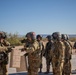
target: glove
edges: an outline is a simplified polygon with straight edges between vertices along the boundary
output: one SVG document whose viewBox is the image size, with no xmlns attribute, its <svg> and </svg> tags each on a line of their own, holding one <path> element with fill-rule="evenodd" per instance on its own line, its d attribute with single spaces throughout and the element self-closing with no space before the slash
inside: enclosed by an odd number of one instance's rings
<svg viewBox="0 0 76 75">
<path fill-rule="evenodd" d="M 6 52 L 11 52 L 13 49 L 9 47 L 7 49 L 9 50 Z"/>
</svg>

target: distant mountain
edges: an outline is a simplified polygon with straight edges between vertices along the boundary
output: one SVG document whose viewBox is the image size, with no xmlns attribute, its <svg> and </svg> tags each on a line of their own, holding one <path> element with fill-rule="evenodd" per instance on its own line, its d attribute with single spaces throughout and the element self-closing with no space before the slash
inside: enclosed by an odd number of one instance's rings
<svg viewBox="0 0 76 75">
<path fill-rule="evenodd" d="M 69 36 L 68 34 L 69 38 L 76 38 L 76 34 L 69 34 Z M 42 34 L 40 35 L 44 38 L 48 36 L 46 35 L 51 35 L 49 34 Z"/>
<path fill-rule="evenodd" d="M 76 38 L 76 35 L 74 34 L 70 34 L 69 37 L 72 38 Z"/>
<path fill-rule="evenodd" d="M 69 34 L 69 37 L 72 38 L 76 38 L 76 34 Z M 45 38 L 49 35 L 51 34 L 39 34 L 44 38 Z M 25 37 L 25 35 L 17 35 L 20 37 Z"/>
</svg>

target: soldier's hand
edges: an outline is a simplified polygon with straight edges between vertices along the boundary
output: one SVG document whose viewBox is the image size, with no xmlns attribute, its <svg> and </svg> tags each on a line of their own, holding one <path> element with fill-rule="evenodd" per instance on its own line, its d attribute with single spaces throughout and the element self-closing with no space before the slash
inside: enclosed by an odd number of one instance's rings
<svg viewBox="0 0 76 75">
<path fill-rule="evenodd" d="M 23 49 L 21 49 L 21 51 L 26 51 Z"/>
<path fill-rule="evenodd" d="M 26 48 L 21 48 L 23 49 L 19 49 L 22 51 L 26 51 Z"/>
<path fill-rule="evenodd" d="M 10 52 L 13 50 L 13 49 L 9 47 L 7 48 L 9 53 Z"/>
</svg>

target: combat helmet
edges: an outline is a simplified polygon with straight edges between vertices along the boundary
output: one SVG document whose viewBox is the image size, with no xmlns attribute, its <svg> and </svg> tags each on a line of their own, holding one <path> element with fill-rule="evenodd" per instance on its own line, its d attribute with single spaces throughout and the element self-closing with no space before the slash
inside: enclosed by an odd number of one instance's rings
<svg viewBox="0 0 76 75">
<path fill-rule="evenodd" d="M 36 38 L 37 40 L 38 38 L 42 39 L 42 36 L 41 35 L 37 35 Z"/>
<path fill-rule="evenodd" d="M 48 40 L 52 40 L 52 36 L 50 35 L 49 35 L 45 38 L 48 38 Z"/>
<path fill-rule="evenodd" d="M 26 37 L 29 37 L 33 40 L 35 40 L 36 36 L 35 32 L 28 32 L 26 35 Z"/>
<path fill-rule="evenodd" d="M 69 35 L 66 34 L 66 38 L 68 39 L 65 40 L 69 40 Z"/>
<path fill-rule="evenodd" d="M 56 40 L 60 40 L 61 39 L 61 35 L 60 32 L 54 32 L 52 35 L 53 39 Z"/>
<path fill-rule="evenodd" d="M 6 39 L 5 38 L 7 37 L 5 32 L 0 32 L 0 38 Z"/>
<path fill-rule="evenodd" d="M 66 34 L 62 34 L 62 37 L 60 37 L 64 40 L 67 40 L 67 38 Z"/>
</svg>

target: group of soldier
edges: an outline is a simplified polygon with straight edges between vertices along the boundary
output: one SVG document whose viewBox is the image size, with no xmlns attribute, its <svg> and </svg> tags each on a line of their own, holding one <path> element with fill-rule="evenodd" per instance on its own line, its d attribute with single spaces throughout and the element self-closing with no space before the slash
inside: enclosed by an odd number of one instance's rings
<svg viewBox="0 0 76 75">
<path fill-rule="evenodd" d="M 48 43 L 47 41 L 43 54 L 44 53 L 43 55 L 46 59 L 46 73 L 45 71 L 46 74 L 50 72 L 50 64 L 51 62 L 52 66 L 53 75 L 71 75 L 71 62 L 72 50 L 72 46 L 69 40 L 69 39 L 68 35 L 64 34 L 60 34 L 59 32 L 55 32 L 51 35 L 48 35 L 46 38 L 48 39 Z"/>
<path fill-rule="evenodd" d="M 35 32 L 28 32 L 26 35 L 26 39 L 21 41 L 23 44 L 24 42 L 24 48 L 21 49 L 21 51 L 26 51 L 25 57 L 28 56 L 28 75 L 38 75 L 39 70 L 41 73 L 42 71 L 42 66 L 43 68 L 42 59 L 43 55 L 46 59 L 46 72 L 44 73 L 49 73 L 50 71 L 50 64 L 51 62 L 52 66 L 53 75 L 71 75 L 71 60 L 72 50 L 72 46 L 69 40 L 69 39 L 68 35 L 64 34 L 60 34 L 60 32 L 55 32 L 51 35 L 49 35 L 46 37 L 48 42 L 46 43 L 45 48 L 43 43 L 42 41 L 42 37 L 43 36 L 39 35 L 36 36 Z M 8 53 L 11 52 L 12 49 L 7 46 L 11 46 L 10 45 L 7 41 L 6 43 L 5 37 L 6 39 L 6 35 L 2 32 L 1 34 L 0 32 L 0 75 L 7 75 L 7 67 L 8 61 L 6 61 L 8 58 Z"/>
</svg>

